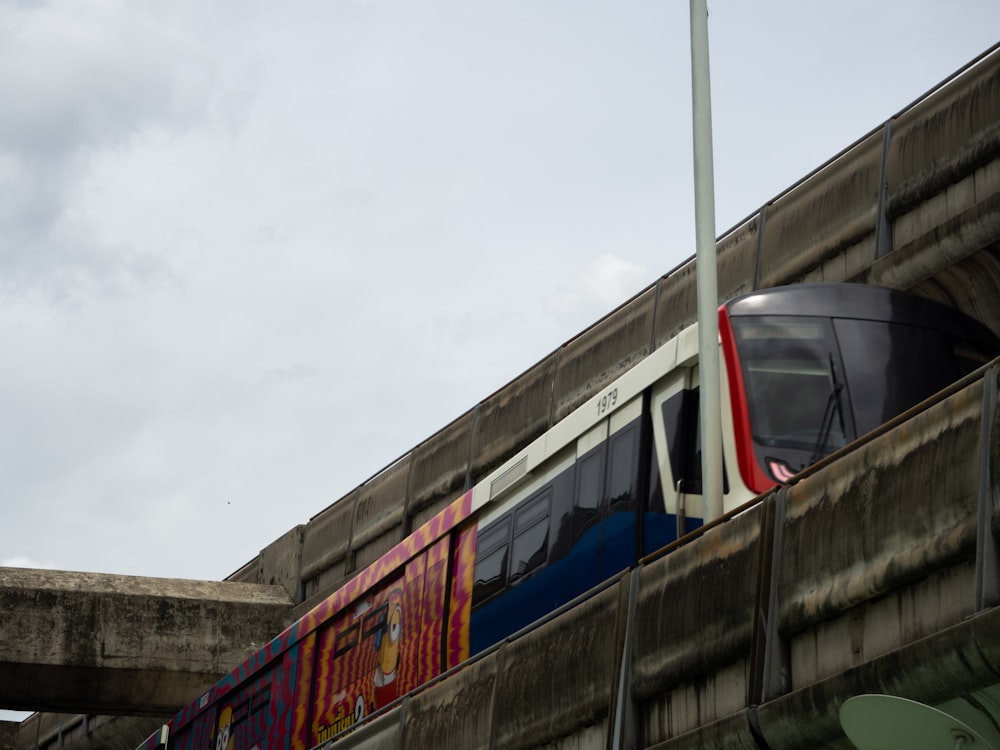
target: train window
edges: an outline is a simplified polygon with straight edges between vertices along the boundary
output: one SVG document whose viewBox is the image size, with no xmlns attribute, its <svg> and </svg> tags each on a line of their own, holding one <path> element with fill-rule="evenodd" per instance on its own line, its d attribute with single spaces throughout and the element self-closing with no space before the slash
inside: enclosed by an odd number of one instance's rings
<svg viewBox="0 0 1000 750">
<path fill-rule="evenodd" d="M 250 713 L 254 714 L 267 708 L 270 702 L 270 685 L 268 684 L 261 689 L 254 693 L 251 699 Z"/>
<path fill-rule="evenodd" d="M 359 627 L 359 623 L 355 623 L 338 635 L 335 640 L 334 655 L 336 658 L 345 653 L 356 645 L 358 640 Z"/>
<path fill-rule="evenodd" d="M 576 498 L 576 507 L 583 510 L 591 510 L 596 512 L 599 506 L 603 488 L 603 451 L 598 449 L 580 461 L 578 468 L 578 478 Z"/>
<path fill-rule="evenodd" d="M 834 325 L 842 353 L 859 435 L 867 432 L 950 384 L 962 374 L 953 357 L 951 344 L 941 332 L 918 327 L 865 320 L 835 319 Z M 897 373 L 906 373 L 906 377 L 899 377 Z"/>
<path fill-rule="evenodd" d="M 843 426 L 842 401 L 835 393 L 836 383 L 833 369 L 830 365 L 798 358 L 782 359 L 775 358 L 765 363 L 750 363 L 747 368 L 751 401 L 750 408 L 755 438 L 764 445 L 793 447 L 808 449 L 814 446 L 826 421 L 832 398 L 837 411 L 834 427 L 824 439 L 828 448 L 842 447 L 845 439 Z"/>
<path fill-rule="evenodd" d="M 791 448 L 825 454 L 845 444 L 850 425 L 846 395 L 842 393 L 842 373 L 838 372 L 839 352 L 827 318 L 790 318 L 778 316 L 749 316 L 732 320 L 739 342 L 753 439 L 761 446 Z"/>
<path fill-rule="evenodd" d="M 388 603 L 385 603 L 364 618 L 363 625 L 363 638 L 368 638 L 375 635 L 380 632 L 384 631 L 388 612 Z"/>
<path fill-rule="evenodd" d="M 551 489 L 546 489 L 543 494 L 531 500 L 517 511 L 515 518 L 515 536 L 521 533 L 540 520 L 547 519 L 549 514 L 549 500 L 551 496 Z"/>
<path fill-rule="evenodd" d="M 662 412 L 668 445 L 668 452 L 674 484 L 674 490 L 687 494 L 702 494 L 702 482 L 700 410 L 700 401 L 699 388 L 681 390 L 662 403 Z M 729 493 L 728 474 L 724 463 L 723 468 L 723 493 Z"/>
<path fill-rule="evenodd" d="M 545 561 L 547 554 L 549 509 L 552 492 L 549 487 L 518 510 L 515 516 L 515 524 L 514 537 L 511 550 L 511 565 L 510 580 L 513 582 L 540 566 Z"/>
<path fill-rule="evenodd" d="M 488 553 L 507 543 L 510 523 L 510 518 L 507 516 L 480 533 L 477 542 L 477 554 Z"/>
<path fill-rule="evenodd" d="M 508 544 L 511 521 L 510 516 L 506 516 L 479 534 L 474 572 L 473 599 L 473 607 L 477 606 L 505 588 L 508 553 Z"/>
<path fill-rule="evenodd" d="M 550 506 L 550 525 L 551 533 L 555 537 L 550 539 L 549 563 L 563 558 L 571 552 L 573 544 L 573 515 L 572 511 L 574 480 L 575 472 L 571 469 L 564 471 L 555 477 L 551 485 L 552 495 Z"/>
<path fill-rule="evenodd" d="M 697 390 L 683 389 L 667 399 L 662 406 L 664 424 L 668 445 L 668 451 L 675 490 L 689 494 L 702 494 L 702 477 L 700 451 L 700 438 L 698 426 L 699 416 L 699 399 Z"/>
<path fill-rule="evenodd" d="M 616 434 L 612 439 L 610 457 L 609 506 L 631 502 L 634 497 L 638 466 L 636 456 L 636 447 L 638 431 L 637 427 L 631 427 Z"/>
</svg>

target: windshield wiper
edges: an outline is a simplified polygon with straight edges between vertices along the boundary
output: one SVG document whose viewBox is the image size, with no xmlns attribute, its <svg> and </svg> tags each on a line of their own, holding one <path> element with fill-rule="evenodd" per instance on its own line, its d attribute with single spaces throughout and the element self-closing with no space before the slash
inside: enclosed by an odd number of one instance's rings
<svg viewBox="0 0 1000 750">
<path fill-rule="evenodd" d="M 840 402 L 840 393 L 844 386 L 837 380 L 832 355 L 829 355 L 829 372 L 833 385 L 828 398 L 819 432 L 813 453 L 808 462 L 811 465 L 827 455 L 828 451 L 824 450 L 833 427 L 834 416 L 838 416 L 842 435 L 846 433 L 842 408 Z"/>
</svg>

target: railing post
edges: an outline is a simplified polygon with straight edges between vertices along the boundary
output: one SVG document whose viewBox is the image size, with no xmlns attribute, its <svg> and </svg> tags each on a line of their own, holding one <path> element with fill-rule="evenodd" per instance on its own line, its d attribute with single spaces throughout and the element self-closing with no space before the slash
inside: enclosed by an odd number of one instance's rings
<svg viewBox="0 0 1000 750">
<path fill-rule="evenodd" d="M 892 225 L 887 214 L 888 206 L 887 163 L 892 134 L 892 118 L 885 123 L 883 130 L 883 143 L 880 172 L 879 189 L 877 204 L 875 236 L 876 259 L 884 257 L 892 251 Z"/>
<path fill-rule="evenodd" d="M 778 590 L 781 577 L 782 540 L 787 504 L 787 487 L 781 487 L 774 494 L 773 531 L 770 556 L 764 556 L 763 565 L 770 565 L 765 614 L 765 620 L 763 624 L 764 649 L 760 680 L 759 703 L 764 703 L 785 693 L 789 687 L 788 644 L 784 642 L 778 630 L 780 604 Z"/>
<path fill-rule="evenodd" d="M 976 556 L 975 611 L 979 612 L 989 607 L 1000 604 L 1000 566 L 998 562 L 996 541 L 991 527 L 996 506 L 993 490 L 991 459 L 997 403 L 997 368 L 995 364 L 984 373 L 983 389 L 980 446 L 979 487 Z"/>
<path fill-rule="evenodd" d="M 639 590 L 640 574 L 644 566 L 638 566 L 630 572 L 629 590 L 625 625 L 614 717 L 612 727 L 612 750 L 622 750 L 622 748 L 632 748 L 636 746 L 635 717 L 635 710 L 631 695 L 631 647 L 635 608 Z"/>
</svg>

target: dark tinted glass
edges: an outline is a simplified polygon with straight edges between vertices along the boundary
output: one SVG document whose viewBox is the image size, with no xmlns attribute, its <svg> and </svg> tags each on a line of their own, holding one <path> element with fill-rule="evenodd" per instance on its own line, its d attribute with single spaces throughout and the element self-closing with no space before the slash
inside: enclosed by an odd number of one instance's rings
<svg viewBox="0 0 1000 750">
<path fill-rule="evenodd" d="M 473 608 L 503 589 L 507 581 L 507 568 L 508 542 L 511 523 L 510 516 L 506 516 L 478 535 L 476 561 L 474 571 Z"/>
<path fill-rule="evenodd" d="M 579 466 L 576 507 L 583 509 L 596 511 L 599 505 L 603 487 L 603 453 L 597 452 L 582 461 Z"/>
<path fill-rule="evenodd" d="M 516 512 L 514 538 L 512 544 L 510 578 L 512 582 L 539 566 L 545 561 L 547 554 L 549 509 L 552 489 L 546 489 L 541 494 L 530 500 Z"/>
<path fill-rule="evenodd" d="M 508 537 L 510 525 L 510 520 L 508 516 L 500 522 L 481 532 L 477 541 L 477 554 L 488 553 L 501 545 L 506 544 Z"/>
<path fill-rule="evenodd" d="M 537 567 L 545 561 L 548 535 L 548 526 L 546 517 L 516 537 L 512 545 L 512 556 L 511 581 L 516 580 Z"/>
<path fill-rule="evenodd" d="M 551 490 L 547 489 L 540 495 L 530 500 L 522 507 L 517 510 L 515 522 L 515 536 L 534 524 L 541 519 L 547 519 L 549 512 L 549 500 L 551 496 Z"/>
<path fill-rule="evenodd" d="M 388 604 L 384 604 L 370 614 L 366 616 L 363 622 L 363 637 L 367 638 L 383 630 L 386 622 L 388 609 Z"/>
<path fill-rule="evenodd" d="M 675 490 L 688 494 L 702 494 L 702 465 L 699 388 L 681 390 L 663 402 L 662 409 L 665 430 L 668 442 L 668 449 Z M 728 493 L 729 489 L 727 472 L 724 463 L 723 468 L 724 492 Z"/>
<path fill-rule="evenodd" d="M 632 427 L 612 437 L 610 465 L 609 492 L 610 505 L 622 504 L 631 502 L 634 497 L 637 474 L 637 428 Z"/>
<path fill-rule="evenodd" d="M 506 571 L 507 549 L 506 546 L 500 549 L 476 560 L 473 594 L 473 606 L 475 606 L 503 588 L 506 582 Z"/>
<path fill-rule="evenodd" d="M 359 629 L 359 624 L 356 622 L 336 637 L 334 655 L 339 656 L 357 644 Z"/>
<path fill-rule="evenodd" d="M 943 334 L 937 331 L 876 321 L 835 319 L 834 326 L 841 349 L 856 422 L 858 435 L 866 433 L 947 386 L 961 375 L 950 344 Z"/>
<path fill-rule="evenodd" d="M 843 426 L 846 403 L 842 397 L 834 395 L 837 356 L 828 321 L 823 318 L 760 317 L 734 318 L 733 325 L 736 332 L 745 384 L 753 438 L 760 446 L 785 447 L 807 450 L 814 448 L 819 440 L 824 440 L 826 452 L 846 444 Z M 831 407 L 837 409 L 831 425 L 827 424 Z"/>
</svg>

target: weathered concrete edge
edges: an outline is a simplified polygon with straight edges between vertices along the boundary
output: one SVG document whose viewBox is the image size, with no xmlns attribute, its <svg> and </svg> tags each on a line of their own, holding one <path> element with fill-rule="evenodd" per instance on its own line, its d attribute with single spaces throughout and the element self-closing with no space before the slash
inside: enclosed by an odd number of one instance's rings
<svg viewBox="0 0 1000 750">
<path fill-rule="evenodd" d="M 948 628 L 865 663 L 813 684 L 800 688 L 750 710 L 756 714 L 756 724 L 771 750 L 791 750 L 805 746 L 817 746 L 844 736 L 838 719 L 840 707 L 849 698 L 859 694 L 872 693 L 894 694 L 934 706 L 959 694 L 1000 682 L 1000 607 L 994 607 Z M 905 670 L 906 664 L 920 666 Z"/>
<path fill-rule="evenodd" d="M 237 603 L 291 605 L 290 595 L 282 586 L 232 581 L 212 581 L 189 579 L 164 578 L 30 568 L 16 568 L 0 567 L 0 588 L 83 593 L 90 592 L 122 594 L 128 596 L 149 596 L 182 600 L 206 600 Z"/>
</svg>

